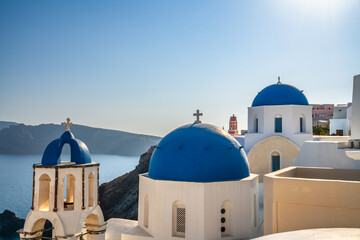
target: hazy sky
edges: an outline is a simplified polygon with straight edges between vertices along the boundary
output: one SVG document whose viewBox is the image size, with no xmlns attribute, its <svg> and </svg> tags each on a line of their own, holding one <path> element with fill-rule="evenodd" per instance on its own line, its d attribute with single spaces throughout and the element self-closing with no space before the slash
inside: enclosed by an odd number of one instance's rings
<svg viewBox="0 0 360 240">
<path fill-rule="evenodd" d="M 194 121 L 193 112 L 199 108 L 204 114 L 202 121 L 228 129 L 229 116 L 235 113 L 238 117 L 240 129 L 247 129 L 247 109 L 258 92 L 268 85 L 275 83 L 279 74 L 282 82 L 291 84 L 303 90 L 310 103 L 345 103 L 351 101 L 353 76 L 360 73 L 360 0 L 337 0 L 217 1 L 176 0 L 172 1 L 108 1 L 47 1 L 28 0 L 18 1 L 2 0 L 0 4 L 0 120 L 22 122 L 26 124 L 59 123 L 70 117 L 74 123 L 93 126 L 162 136 L 177 127 Z"/>
</svg>

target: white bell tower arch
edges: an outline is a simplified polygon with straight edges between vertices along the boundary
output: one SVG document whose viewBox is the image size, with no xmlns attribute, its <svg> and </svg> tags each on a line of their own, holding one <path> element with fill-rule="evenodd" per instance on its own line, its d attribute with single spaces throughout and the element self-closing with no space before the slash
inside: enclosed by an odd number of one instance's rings
<svg viewBox="0 0 360 240">
<path fill-rule="evenodd" d="M 52 231 L 52 239 L 62 239 L 73 240 L 82 238 L 88 240 L 105 240 L 106 223 L 98 201 L 99 173 L 99 163 L 91 162 L 90 156 L 86 145 L 82 142 L 74 137 L 69 128 L 72 124 L 67 118 L 67 131 L 59 138 L 50 143 L 46 149 L 41 163 L 33 165 L 33 190 L 31 210 L 27 216 L 25 223 L 24 228 L 18 231 L 20 235 L 20 239 L 32 239 L 41 237 L 45 231 Z M 61 162 L 60 156 L 64 144 L 69 144 L 71 151 L 71 162 Z M 43 229 L 47 219 L 52 225 L 52 229 Z"/>
</svg>

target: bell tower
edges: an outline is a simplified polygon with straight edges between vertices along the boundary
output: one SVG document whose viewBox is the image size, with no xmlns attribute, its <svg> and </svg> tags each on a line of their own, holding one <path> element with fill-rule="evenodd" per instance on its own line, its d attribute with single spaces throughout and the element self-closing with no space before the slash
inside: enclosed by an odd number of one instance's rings
<svg viewBox="0 0 360 240">
<path fill-rule="evenodd" d="M 69 117 L 66 123 L 67 129 L 61 136 L 50 143 L 45 150 L 42 159 L 41 163 L 33 165 L 33 190 L 31 210 L 27 216 L 25 223 L 24 228 L 18 231 L 20 235 L 20 239 L 34 239 L 42 237 L 43 234 L 50 233 L 53 239 L 64 239 L 73 240 L 77 239 L 98 240 L 105 240 L 106 223 L 103 217 L 102 211 L 98 203 L 99 171 L 99 163 L 92 162 L 90 156 L 87 146 L 81 141 L 75 138 L 70 129 L 71 124 Z M 71 162 L 61 162 L 61 154 L 64 144 L 69 144 L 71 152 Z M 52 226 L 46 230 L 45 222 L 50 222 Z"/>
<path fill-rule="evenodd" d="M 230 118 L 229 124 L 229 128 L 228 132 L 230 135 L 235 136 L 240 135 L 238 134 L 237 123 L 237 117 L 233 114 Z"/>
</svg>

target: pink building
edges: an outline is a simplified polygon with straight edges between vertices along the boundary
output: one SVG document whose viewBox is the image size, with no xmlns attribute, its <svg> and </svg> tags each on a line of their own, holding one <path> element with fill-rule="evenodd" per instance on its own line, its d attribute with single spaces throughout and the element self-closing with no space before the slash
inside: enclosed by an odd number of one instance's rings
<svg viewBox="0 0 360 240">
<path fill-rule="evenodd" d="M 312 113 L 313 123 L 319 120 L 324 120 L 328 121 L 333 118 L 334 108 L 334 104 L 311 104 L 312 108 Z"/>
</svg>

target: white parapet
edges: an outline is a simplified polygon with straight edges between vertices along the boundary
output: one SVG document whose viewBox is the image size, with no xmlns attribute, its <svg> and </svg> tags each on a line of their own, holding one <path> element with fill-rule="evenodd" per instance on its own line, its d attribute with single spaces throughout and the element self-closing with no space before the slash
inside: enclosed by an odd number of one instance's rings
<svg viewBox="0 0 360 240">
<path fill-rule="evenodd" d="M 346 151 L 345 153 L 347 157 L 352 159 L 355 160 L 360 160 L 360 151 Z"/>
<path fill-rule="evenodd" d="M 351 129 L 351 138 L 354 139 L 360 139 L 360 75 L 356 75 L 355 77 L 354 75 L 353 90 L 352 109 Z"/>
</svg>

